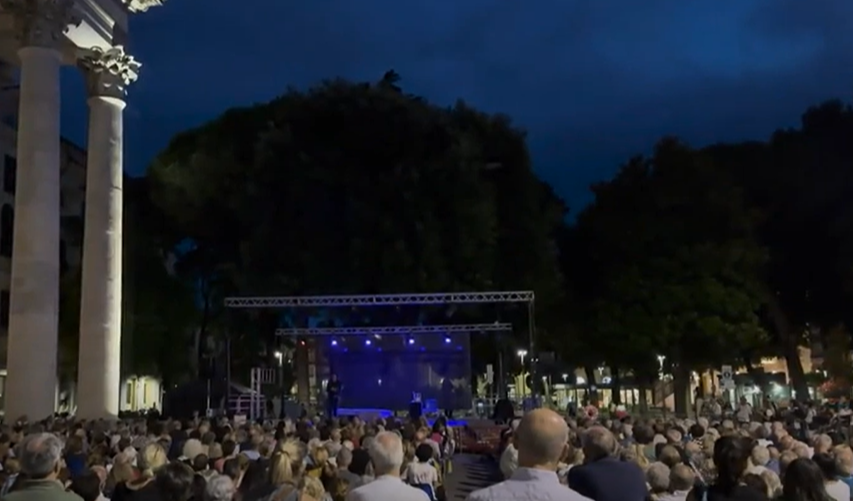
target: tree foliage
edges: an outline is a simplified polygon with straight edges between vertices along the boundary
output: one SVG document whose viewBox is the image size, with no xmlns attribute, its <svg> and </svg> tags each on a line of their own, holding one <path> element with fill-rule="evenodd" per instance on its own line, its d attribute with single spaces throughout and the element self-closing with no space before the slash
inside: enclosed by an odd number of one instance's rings
<svg viewBox="0 0 853 501">
<path fill-rule="evenodd" d="M 764 334 L 756 313 L 760 306 L 760 274 L 767 253 L 753 237 L 753 217 L 744 205 L 740 190 L 723 175 L 708 156 L 669 138 L 658 143 L 652 158 L 635 158 L 625 165 L 612 181 L 594 186 L 595 201 L 579 215 L 576 231 L 585 247 L 577 262 L 578 270 L 576 278 L 583 281 L 584 335 L 587 339 L 586 348 L 598 356 L 598 362 L 647 374 L 655 369 L 658 355 L 664 355 L 674 369 L 685 372 L 710 367 L 744 347 L 762 343 Z"/>
<path fill-rule="evenodd" d="M 241 294 L 266 295 L 356 294 L 514 289 L 533 289 L 544 298 L 556 298 L 562 291 L 554 237 L 563 223 L 564 205 L 532 172 L 524 135 L 505 116 L 484 114 L 461 102 L 446 110 L 402 91 L 399 76 L 391 70 L 376 84 L 330 81 L 303 92 L 292 90 L 268 103 L 228 111 L 211 123 L 177 136 L 152 164 L 149 174 L 157 207 L 175 222 L 176 230 L 189 244 L 190 250 L 180 256 L 179 271 L 211 286 L 211 295 Z M 218 329 L 240 337 L 239 345 L 249 359 L 275 343 L 270 336 L 278 323 L 305 324 L 300 312 L 285 312 L 285 317 L 261 312 L 251 317 L 232 315 L 230 327 Z M 348 311 L 343 318 L 310 312 L 332 323 L 377 322 L 378 312 Z M 423 311 L 390 311 L 407 322 L 428 321 Z M 219 326 L 228 321 L 213 303 L 211 317 Z M 447 323 L 448 310 L 430 312 Z"/>
<path fill-rule="evenodd" d="M 834 100 L 806 111 L 799 129 L 778 131 L 766 142 L 716 145 L 697 151 L 669 139 L 658 144 L 652 157 L 630 160 L 613 179 L 593 186 L 595 201 L 581 213 L 564 240 L 564 266 L 573 303 L 572 335 L 563 341 L 564 350 L 582 365 L 606 364 L 646 375 L 653 373 L 656 354 L 665 355 L 671 367 L 702 368 L 743 360 L 749 363 L 760 355 L 785 356 L 797 395 L 808 394 L 797 346 L 821 339 L 849 350 L 849 334 L 839 326 L 849 322 L 853 234 L 853 179 L 848 172 L 853 162 L 853 109 Z"/>
</svg>

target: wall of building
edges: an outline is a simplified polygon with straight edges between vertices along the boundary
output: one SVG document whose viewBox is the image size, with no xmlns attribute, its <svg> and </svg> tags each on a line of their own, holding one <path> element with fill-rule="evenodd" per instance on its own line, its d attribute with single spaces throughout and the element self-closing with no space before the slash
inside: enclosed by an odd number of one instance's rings
<svg viewBox="0 0 853 501">
<path fill-rule="evenodd" d="M 120 411 L 125 412 L 140 412 L 155 409 L 162 410 L 162 388 L 160 380 L 156 378 L 147 376 L 131 376 L 124 379 L 121 386 L 120 395 Z"/>
</svg>

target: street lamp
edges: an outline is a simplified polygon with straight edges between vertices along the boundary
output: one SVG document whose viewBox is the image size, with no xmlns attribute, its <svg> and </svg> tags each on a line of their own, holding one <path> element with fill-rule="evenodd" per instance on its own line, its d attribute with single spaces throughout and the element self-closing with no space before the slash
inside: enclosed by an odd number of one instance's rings
<svg viewBox="0 0 853 501">
<path fill-rule="evenodd" d="M 285 396 L 284 379 L 283 356 L 283 351 L 275 351 L 274 356 L 278 363 L 278 381 L 280 388 L 280 400 L 279 417 L 283 419 L 285 416 L 284 408 L 285 410 Z"/>
</svg>

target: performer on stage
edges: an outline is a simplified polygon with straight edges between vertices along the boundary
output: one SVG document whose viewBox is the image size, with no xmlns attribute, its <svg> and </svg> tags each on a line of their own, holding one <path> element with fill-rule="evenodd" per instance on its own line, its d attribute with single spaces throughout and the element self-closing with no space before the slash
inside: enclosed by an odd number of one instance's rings
<svg viewBox="0 0 853 501">
<path fill-rule="evenodd" d="M 336 374 L 332 373 L 326 387 L 327 395 L 327 412 L 329 417 L 337 417 L 340 394 L 342 388 L 342 384 L 338 379 Z"/>
</svg>

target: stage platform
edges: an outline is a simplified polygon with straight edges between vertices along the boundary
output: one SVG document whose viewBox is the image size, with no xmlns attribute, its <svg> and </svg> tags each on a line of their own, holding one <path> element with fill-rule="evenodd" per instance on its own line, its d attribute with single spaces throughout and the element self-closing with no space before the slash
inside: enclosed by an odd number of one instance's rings
<svg viewBox="0 0 853 501">
<path fill-rule="evenodd" d="M 387 418 L 394 417 L 395 413 L 391 410 L 385 409 L 359 408 L 338 408 L 338 416 L 357 416 L 364 419 Z M 466 419 L 453 419 L 448 421 L 448 426 L 453 427 L 464 427 L 470 425 L 469 421 L 481 421 L 480 419 L 474 418 L 470 420 Z M 428 419 L 431 426 L 435 419 Z"/>
</svg>

